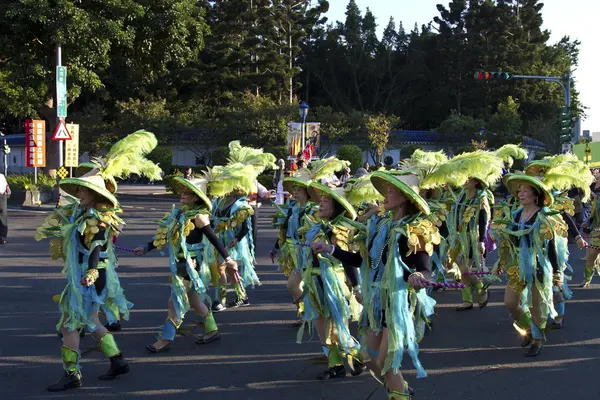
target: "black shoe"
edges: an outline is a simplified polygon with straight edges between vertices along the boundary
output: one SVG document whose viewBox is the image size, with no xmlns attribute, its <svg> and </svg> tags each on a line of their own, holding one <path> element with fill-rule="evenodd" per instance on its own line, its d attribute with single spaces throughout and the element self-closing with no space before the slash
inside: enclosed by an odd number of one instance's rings
<svg viewBox="0 0 600 400">
<path fill-rule="evenodd" d="M 343 365 L 339 365 L 328 369 L 321 374 L 317 376 L 318 381 L 319 380 L 327 380 L 331 379 L 342 378 L 346 376 L 346 373 L 345 368 Z"/>
<path fill-rule="evenodd" d="M 351 375 L 354 376 L 358 376 L 360 375 L 367 370 L 367 366 L 359 360 L 357 359 L 353 359 L 353 368 L 351 368 Z"/>
<path fill-rule="evenodd" d="M 543 346 L 542 342 L 541 341 L 537 343 L 533 343 L 529 349 L 525 354 L 526 357 L 535 357 L 540 354 L 541 351 Z"/>
<path fill-rule="evenodd" d="M 111 364 L 109 370 L 106 374 L 99 376 L 99 380 L 111 380 L 115 378 L 119 375 L 125 374 L 129 372 L 129 366 L 121 354 L 109 358 Z"/>
<path fill-rule="evenodd" d="M 237 298 L 236 299 L 236 300 L 228 304 L 228 307 L 233 308 L 241 307 L 245 307 L 250 305 L 248 298 L 243 299 Z"/>
<path fill-rule="evenodd" d="M 117 321 L 117 322 L 110 324 L 106 323 L 105 328 L 109 331 L 113 332 L 120 331 L 122 327 L 120 321 Z"/>
<path fill-rule="evenodd" d="M 473 309 L 473 305 L 472 303 L 468 306 L 463 306 L 463 305 L 456 307 L 456 311 L 460 311 L 458 312 L 464 311 L 471 310 Z"/>
<path fill-rule="evenodd" d="M 172 342 L 169 342 L 168 344 L 161 348 L 157 348 L 152 344 L 148 344 L 145 346 L 147 350 L 151 353 L 155 353 L 153 354 L 164 352 L 169 350 Z"/>
<path fill-rule="evenodd" d="M 211 307 L 211 311 L 214 312 L 220 312 L 226 310 L 227 306 L 226 308 L 220 301 L 214 301 Z"/>
<path fill-rule="evenodd" d="M 486 307 L 488 305 L 491 293 L 490 292 L 486 287 L 485 290 L 487 294 L 485 302 L 479 304 L 479 308 L 482 309 Z"/>
<path fill-rule="evenodd" d="M 70 373 L 65 371 L 59 380 L 55 383 L 47 387 L 48 392 L 58 392 L 67 390 L 73 388 L 78 388 L 82 386 L 82 376 L 80 372 Z"/>
<path fill-rule="evenodd" d="M 523 337 L 520 346 L 522 347 L 526 347 L 532 344 L 533 339 L 530 333 L 528 333 L 524 336 Z"/>
</svg>

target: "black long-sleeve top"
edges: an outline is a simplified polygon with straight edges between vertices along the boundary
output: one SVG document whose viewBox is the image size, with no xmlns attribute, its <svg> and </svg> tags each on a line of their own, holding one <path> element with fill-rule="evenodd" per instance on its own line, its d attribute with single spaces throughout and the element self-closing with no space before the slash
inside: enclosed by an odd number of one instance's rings
<svg viewBox="0 0 600 400">
<path fill-rule="evenodd" d="M 207 225 L 201 228 L 196 227 L 190 232 L 186 238 L 186 244 L 196 244 L 202 242 L 204 236 L 206 236 L 209 241 L 217 250 L 223 259 L 225 259 L 229 257 L 228 251 L 225 248 L 214 232 L 210 225 Z M 147 244 L 148 252 L 156 248 L 156 247 L 152 241 Z"/>
<path fill-rule="evenodd" d="M 100 257 L 101 253 L 107 251 L 107 244 L 105 243 L 101 246 L 97 246 L 89 253 L 87 270 L 98 269 L 98 277 L 94 283 L 97 294 L 100 295 L 106 284 L 106 273 L 104 268 L 98 268 L 100 262 L 106 261 L 104 257 Z M 92 242 L 105 240 L 106 228 L 100 224 L 98 224 L 99 231 L 93 236 Z M 88 248 L 85 244 L 84 239 L 84 235 L 81 234 L 77 236 L 80 243 L 84 248 Z M 78 262 L 82 264 L 84 256 L 82 253 L 78 253 Z"/>
<path fill-rule="evenodd" d="M 361 266 L 363 259 L 360 253 L 349 252 L 336 247 L 332 255 L 342 262 L 346 273 L 353 286 L 358 284 L 356 269 Z M 424 251 L 419 251 L 403 258 L 404 262 L 410 267 L 421 273 L 426 280 L 430 280 L 431 276 L 431 269 L 430 256 Z M 409 250 L 406 236 L 401 236 L 397 243 L 399 247 L 400 254 L 407 254 Z M 384 266 L 387 262 L 388 247 L 387 244 L 383 250 L 381 262 Z M 404 272 L 404 278 L 407 282 L 410 274 L 406 269 Z"/>
<path fill-rule="evenodd" d="M 553 269 L 553 273 L 556 273 L 560 271 L 558 263 L 558 256 L 556 250 L 555 240 L 554 238 L 549 241 L 548 246 L 548 257 Z M 513 231 L 517 231 L 519 228 L 519 223 L 523 210 L 519 210 L 515 215 L 515 221 L 512 228 Z M 538 210 L 536 213 L 535 212 L 525 224 L 530 226 L 536 221 L 537 215 L 541 210 Z M 526 235 L 525 237 L 528 246 L 533 246 L 528 235 Z M 539 263 L 537 265 L 539 272 L 541 269 Z M 513 240 L 517 241 L 519 239 L 514 236 Z"/>
<path fill-rule="evenodd" d="M 575 238 L 579 236 L 580 236 L 580 232 L 576 225 L 574 220 L 573 220 L 572 216 L 565 212 L 562 212 L 561 215 L 568 227 L 568 233 L 570 237 Z"/>
</svg>

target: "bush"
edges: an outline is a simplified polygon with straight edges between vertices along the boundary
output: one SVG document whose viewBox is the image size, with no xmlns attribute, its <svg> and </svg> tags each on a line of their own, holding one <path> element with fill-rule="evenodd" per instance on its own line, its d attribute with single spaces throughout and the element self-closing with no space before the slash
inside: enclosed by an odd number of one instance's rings
<svg viewBox="0 0 600 400">
<path fill-rule="evenodd" d="M 413 144 L 409 144 L 411 145 L 406 145 L 401 147 L 400 150 L 400 157 L 401 159 L 410 158 L 417 149 L 422 150 L 424 149 L 421 146 Z"/>
<path fill-rule="evenodd" d="M 282 159 L 286 161 L 287 162 L 288 153 L 288 149 L 287 146 L 271 146 L 264 149 L 266 153 L 267 152 L 271 153 L 275 156 L 277 160 Z"/>
<path fill-rule="evenodd" d="M 350 166 L 352 173 L 356 172 L 356 170 L 362 166 L 363 162 L 363 156 L 362 152 L 360 148 L 354 145 L 342 145 L 337 152 L 337 157 L 341 160 L 350 161 L 351 165 Z"/>
<path fill-rule="evenodd" d="M 152 161 L 158 164 L 165 174 L 165 175 L 171 173 L 172 165 L 172 152 L 169 148 L 163 147 L 156 147 L 152 152 L 148 154 L 147 158 Z"/>
<path fill-rule="evenodd" d="M 163 177 L 163 182 L 165 186 L 167 192 L 174 194 L 177 194 L 174 178 L 178 176 L 183 177 L 183 172 L 179 171 L 175 171 L 173 174 L 167 175 Z"/>
<path fill-rule="evenodd" d="M 225 165 L 227 164 L 227 160 L 229 156 L 229 148 L 225 146 L 222 146 L 218 147 L 214 150 L 213 151 L 211 155 L 211 165 Z"/>
<path fill-rule="evenodd" d="M 12 190 L 33 190 L 37 189 L 43 192 L 52 193 L 56 184 L 56 179 L 49 176 L 49 175 L 38 173 L 37 186 L 35 183 L 34 174 L 12 175 L 8 175 L 6 178 L 8 183 Z"/>
</svg>

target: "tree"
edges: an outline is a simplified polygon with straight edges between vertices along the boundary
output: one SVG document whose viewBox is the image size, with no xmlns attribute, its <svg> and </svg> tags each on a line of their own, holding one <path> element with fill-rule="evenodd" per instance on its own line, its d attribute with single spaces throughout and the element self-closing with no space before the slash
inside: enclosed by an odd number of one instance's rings
<svg viewBox="0 0 600 400">
<path fill-rule="evenodd" d="M 489 127 L 493 135 L 488 135 L 490 143 L 490 147 L 496 147 L 496 148 L 508 143 L 517 143 L 522 141 L 522 123 L 519 111 L 519 104 L 510 95 L 505 102 L 499 104 L 497 113 L 492 116 L 489 123 Z"/>
<path fill-rule="evenodd" d="M 364 118 L 364 124 L 371 147 L 370 152 L 371 156 L 376 163 L 382 162 L 383 155 L 387 147 L 390 136 L 390 131 L 397 121 L 397 118 L 379 114 L 375 115 L 366 115 Z"/>
<path fill-rule="evenodd" d="M 452 110 L 451 114 L 435 129 L 444 138 L 444 142 L 447 146 L 452 147 L 469 143 L 472 139 L 477 138 L 482 129 L 485 125 L 485 121 L 468 116 L 460 115 L 456 111 Z"/>
<path fill-rule="evenodd" d="M 357 169 L 361 167 L 363 162 L 363 157 L 362 150 L 358 147 L 354 145 L 342 145 L 337 151 L 337 158 L 341 160 L 345 160 L 350 162 L 350 166 L 352 173 L 355 173 Z"/>
</svg>

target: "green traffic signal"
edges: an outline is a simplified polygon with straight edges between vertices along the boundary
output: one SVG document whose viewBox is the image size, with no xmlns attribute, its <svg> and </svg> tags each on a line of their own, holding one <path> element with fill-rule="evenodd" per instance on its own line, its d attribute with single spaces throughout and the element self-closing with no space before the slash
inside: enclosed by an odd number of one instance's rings
<svg viewBox="0 0 600 400">
<path fill-rule="evenodd" d="M 8 145 L 4 145 L 3 147 L 3 151 L 6 155 L 10 154 L 11 149 L 10 148 Z"/>
</svg>

